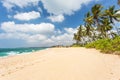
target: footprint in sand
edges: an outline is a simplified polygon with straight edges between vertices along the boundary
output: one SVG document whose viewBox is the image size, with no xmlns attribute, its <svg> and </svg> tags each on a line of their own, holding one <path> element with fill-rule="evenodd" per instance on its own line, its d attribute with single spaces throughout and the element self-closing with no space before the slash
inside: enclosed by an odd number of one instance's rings
<svg viewBox="0 0 120 80">
<path fill-rule="evenodd" d="M 0 76 L 3 77 L 1 76 L 5 76 L 5 74 L 1 74 Z"/>
</svg>

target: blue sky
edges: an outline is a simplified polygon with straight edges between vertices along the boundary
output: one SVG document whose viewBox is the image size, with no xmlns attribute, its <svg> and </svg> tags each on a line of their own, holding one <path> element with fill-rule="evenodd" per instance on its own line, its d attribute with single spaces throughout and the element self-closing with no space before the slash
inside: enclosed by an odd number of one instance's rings
<svg viewBox="0 0 120 80">
<path fill-rule="evenodd" d="M 0 0 L 0 48 L 4 48 L 21 47 L 39 47 L 57 45 L 69 45 L 73 43 L 73 38 L 72 40 L 73 35 L 76 31 L 77 27 L 81 24 L 84 24 L 83 20 L 85 13 L 87 13 L 93 5 L 97 3 L 101 4 L 106 8 L 107 8 L 111 5 L 115 5 L 117 10 L 119 7 L 117 4 L 117 0 L 69 0 L 69 2 L 64 0 L 27 0 L 21 1 L 23 0 Z M 120 24 L 116 25 L 119 26 L 119 25 Z"/>
</svg>

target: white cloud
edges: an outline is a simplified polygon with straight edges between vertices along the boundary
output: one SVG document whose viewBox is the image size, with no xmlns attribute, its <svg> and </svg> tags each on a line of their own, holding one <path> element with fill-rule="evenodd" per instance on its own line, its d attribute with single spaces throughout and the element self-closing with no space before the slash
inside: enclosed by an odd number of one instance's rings
<svg viewBox="0 0 120 80">
<path fill-rule="evenodd" d="M 76 30 L 76 28 L 64 28 L 64 30 L 55 30 L 54 25 L 49 23 L 33 24 L 16 24 L 13 22 L 6 22 L 2 23 L 2 24 L 0 29 L 4 31 L 4 33 L 1 33 L 0 36 L 0 40 L 2 39 L 7 40 L 5 39 L 9 40 L 13 40 L 14 38 L 14 42 L 16 40 L 23 40 L 24 42 L 24 44 L 25 42 L 27 46 L 43 46 L 41 47 L 46 46 L 61 45 L 70 45 L 74 42 L 73 39 L 73 35 Z"/>
<path fill-rule="evenodd" d="M 73 34 L 72 34 L 65 33 L 60 35 L 54 36 L 54 34 L 51 38 L 52 42 L 53 41 L 55 42 L 51 44 L 54 45 L 52 44 L 57 45 L 69 45 L 73 44 L 74 40 L 73 42 Z"/>
<path fill-rule="evenodd" d="M 64 28 L 65 31 L 70 34 L 73 34 L 77 32 L 77 28 L 79 27 L 75 28 Z"/>
<path fill-rule="evenodd" d="M 51 16 L 47 18 L 49 19 L 53 22 L 60 22 L 64 21 L 64 16 L 62 15 L 59 15 L 55 16 Z"/>
<path fill-rule="evenodd" d="M 39 4 L 37 3 L 41 0 L 23 0 L 25 1 L 21 0 L 2 0 L 3 6 L 7 8 L 9 10 L 14 7 L 17 6 L 21 8 L 27 7 L 28 6 L 32 6 L 30 5 L 34 6 Z"/>
<path fill-rule="evenodd" d="M 7 8 L 8 10 L 16 6 L 21 7 L 19 8 L 23 8 L 29 6 L 37 6 L 39 2 L 40 1 L 43 3 L 43 7 L 47 10 L 48 13 L 56 15 L 64 14 L 69 15 L 73 14 L 73 13 L 81 8 L 82 4 L 87 4 L 92 1 L 99 1 L 97 0 L 68 0 L 70 1 L 66 0 L 24 0 L 25 1 L 21 0 L 2 0 L 3 6 Z"/>
<path fill-rule="evenodd" d="M 57 15 L 61 14 L 65 14 L 69 15 L 73 14 L 73 13 L 81 8 L 82 4 L 87 4 L 91 1 L 95 1 L 93 0 L 68 0 L 70 1 L 66 0 L 41 0 L 44 6 L 44 7 L 49 13 Z"/>
<path fill-rule="evenodd" d="M 1 24 L 1 29 L 6 32 L 11 32 L 12 33 L 17 32 L 26 33 L 37 34 L 35 33 L 45 34 L 49 34 L 54 32 L 54 30 L 55 26 L 53 24 L 49 23 L 33 24 L 15 24 L 15 22 L 5 22 Z"/>
<path fill-rule="evenodd" d="M 32 12 L 19 13 L 15 15 L 14 14 L 14 18 L 19 20 L 28 21 L 34 19 L 36 19 L 40 17 L 40 13 L 35 11 L 30 11 Z"/>
<path fill-rule="evenodd" d="M 23 40 L 27 42 L 28 43 L 34 43 L 46 40 L 48 38 L 44 35 L 40 34 L 36 34 L 32 35 L 24 33 L 19 33 L 15 32 L 17 33 L 4 33 L 0 34 L 0 39 L 12 39 Z"/>
</svg>

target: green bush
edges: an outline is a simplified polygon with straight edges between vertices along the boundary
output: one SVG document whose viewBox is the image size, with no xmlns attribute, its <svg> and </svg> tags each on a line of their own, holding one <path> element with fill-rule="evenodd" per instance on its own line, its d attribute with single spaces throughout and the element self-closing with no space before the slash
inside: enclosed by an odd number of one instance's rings
<svg viewBox="0 0 120 80">
<path fill-rule="evenodd" d="M 86 45 L 84 46 L 87 48 L 95 48 L 95 42 L 92 42 Z"/>
<path fill-rule="evenodd" d="M 84 47 L 82 45 L 78 44 L 74 44 L 70 47 Z"/>
<path fill-rule="evenodd" d="M 115 53 L 120 54 L 120 37 L 117 37 L 113 39 L 101 39 L 90 43 L 85 45 L 86 48 L 95 48 L 99 50 L 101 50 L 101 52 L 108 53 Z"/>
</svg>

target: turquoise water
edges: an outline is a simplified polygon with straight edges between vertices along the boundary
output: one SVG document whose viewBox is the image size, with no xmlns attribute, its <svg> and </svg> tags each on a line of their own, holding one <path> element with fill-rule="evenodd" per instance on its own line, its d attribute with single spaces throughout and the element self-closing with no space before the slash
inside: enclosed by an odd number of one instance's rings
<svg viewBox="0 0 120 80">
<path fill-rule="evenodd" d="M 36 47 L 32 48 L 33 47 L 29 48 L 0 48 L 0 57 L 5 57 L 6 56 L 19 54 L 28 53 L 37 51 L 42 50 L 47 48 Z"/>
</svg>

